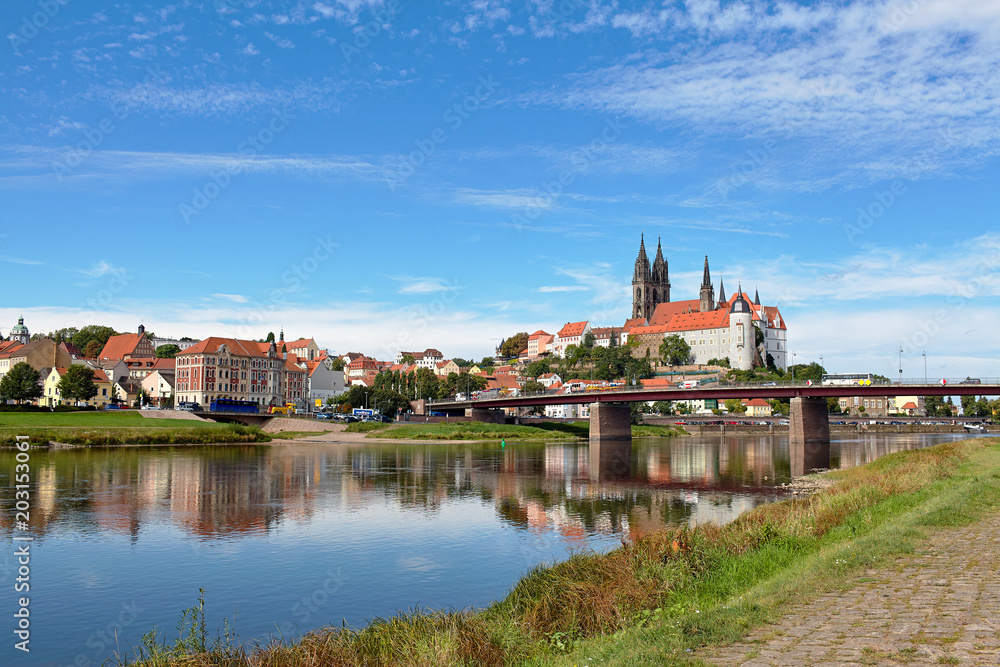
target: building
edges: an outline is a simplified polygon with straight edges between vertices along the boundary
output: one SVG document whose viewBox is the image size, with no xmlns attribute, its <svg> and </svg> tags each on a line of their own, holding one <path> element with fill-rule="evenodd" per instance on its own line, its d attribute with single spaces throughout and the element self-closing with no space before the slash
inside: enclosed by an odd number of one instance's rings
<svg viewBox="0 0 1000 667">
<path fill-rule="evenodd" d="M 554 355 L 560 357 L 565 357 L 566 349 L 571 345 L 577 346 L 581 345 L 586 334 L 591 332 L 591 328 L 588 321 L 566 323 L 556 334 L 552 343 Z"/>
<path fill-rule="evenodd" d="M 145 358 L 130 358 L 126 360 L 122 360 L 128 370 L 128 376 L 133 380 L 141 382 L 146 377 L 155 371 L 159 371 L 173 375 L 176 367 L 176 359 L 172 358 L 168 358 L 147 357 Z"/>
<path fill-rule="evenodd" d="M 895 404 L 891 397 L 880 396 L 874 397 L 870 396 L 860 397 L 856 396 L 854 397 L 840 397 L 838 402 L 842 412 L 847 414 L 871 416 L 876 417 L 885 416 L 898 413 Z"/>
<path fill-rule="evenodd" d="M 285 343 L 285 350 L 290 354 L 294 354 L 299 360 L 312 361 L 320 359 L 327 355 L 325 351 L 320 349 L 312 337 L 307 339 L 300 339 Z M 281 334 L 283 341 L 283 330 Z"/>
<path fill-rule="evenodd" d="M 174 392 L 175 376 L 173 372 L 167 372 L 159 370 L 154 370 L 141 379 L 140 384 L 149 403 L 156 405 L 164 405 L 170 403 Z"/>
<path fill-rule="evenodd" d="M 18 323 L 12 328 L 8 340 L 20 343 L 22 345 L 27 345 L 30 340 L 30 332 L 24 324 L 23 316 L 18 318 Z"/>
<path fill-rule="evenodd" d="M 308 404 L 313 406 L 326 404 L 327 400 L 340 395 L 346 391 L 345 382 L 345 374 L 343 370 L 334 370 L 333 358 L 325 357 L 321 360 L 305 361 L 298 361 L 299 365 L 305 367 L 307 374 L 307 383 L 308 391 L 307 398 Z"/>
<path fill-rule="evenodd" d="M 658 304 L 670 301 L 670 282 L 667 262 L 663 256 L 659 240 L 655 259 L 651 267 L 646 254 L 643 237 L 641 237 L 639 254 L 635 262 L 634 273 L 632 282 L 633 300 L 632 318 L 649 318 Z"/>
<path fill-rule="evenodd" d="M 45 368 L 62 367 L 68 367 L 72 362 L 72 356 L 50 339 L 40 339 L 23 344 L 19 341 L 7 341 L 0 349 L 0 379 L 12 368 L 19 363 L 26 363 L 36 370 L 40 371 Z"/>
<path fill-rule="evenodd" d="M 152 342 L 145 334 L 145 326 L 139 325 L 137 334 L 123 334 L 110 337 L 97 358 L 102 359 L 119 359 L 126 360 L 134 358 L 146 358 L 155 357 L 155 349 Z"/>
<path fill-rule="evenodd" d="M 176 400 L 183 402 L 196 402 L 207 408 L 215 398 L 225 398 L 257 402 L 263 408 L 274 405 L 282 405 L 285 400 L 285 359 L 279 354 L 274 343 L 259 343 L 252 341 L 218 337 L 210 337 L 189 347 L 176 356 L 175 383 Z"/>
<path fill-rule="evenodd" d="M 542 330 L 538 330 L 530 335 L 528 339 L 527 356 L 528 360 L 533 360 L 549 353 L 549 347 L 552 343 L 554 336 Z"/>
<path fill-rule="evenodd" d="M 758 292 L 752 299 L 740 289 L 728 299 L 721 281 L 717 299 L 710 275 L 709 260 L 705 257 L 702 282 L 697 299 L 670 301 L 667 266 L 658 243 L 657 258 L 650 269 L 642 239 L 633 277 L 633 317 L 622 326 L 622 341 L 633 340 L 640 347 L 632 353 L 638 357 L 659 357 L 659 345 L 666 336 L 679 335 L 691 348 L 690 364 L 707 364 L 710 359 L 728 359 L 732 368 L 744 370 L 767 365 L 769 357 L 777 368 L 786 369 L 788 364 L 787 327 L 777 307 L 761 305 Z"/>
<path fill-rule="evenodd" d="M 198 341 L 188 338 L 182 339 L 173 339 L 153 336 L 151 340 L 154 350 L 164 345 L 175 345 L 182 351 L 197 343 Z"/>
<path fill-rule="evenodd" d="M 750 400 L 744 399 L 742 402 L 746 409 L 745 415 L 749 417 L 770 417 L 772 413 L 772 407 L 769 402 L 761 398 L 748 399 Z"/>
<path fill-rule="evenodd" d="M 59 383 L 69 367 L 53 367 L 42 377 L 43 385 L 43 395 L 39 401 L 39 405 L 50 407 L 61 405 L 76 405 L 77 401 L 63 399 L 58 388 Z M 94 373 L 94 383 L 97 390 L 96 396 L 89 400 L 81 403 L 102 408 L 111 401 L 112 393 L 112 382 L 102 370 L 96 369 Z"/>
</svg>

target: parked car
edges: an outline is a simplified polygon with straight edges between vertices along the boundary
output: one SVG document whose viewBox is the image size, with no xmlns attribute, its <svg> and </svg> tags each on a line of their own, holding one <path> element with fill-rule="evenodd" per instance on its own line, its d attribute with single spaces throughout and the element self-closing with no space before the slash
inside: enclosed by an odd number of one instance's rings
<svg viewBox="0 0 1000 667">
<path fill-rule="evenodd" d="M 194 412 L 197 411 L 202 411 L 202 408 L 199 403 L 195 402 L 187 402 L 183 401 L 178 403 L 177 410 L 190 411 Z"/>
<path fill-rule="evenodd" d="M 316 419 L 330 420 L 334 417 L 331 414 L 322 412 L 321 412 L 315 414 Z"/>
<path fill-rule="evenodd" d="M 106 410 L 116 410 L 121 409 L 119 405 L 113 403 L 109 403 L 104 406 L 105 411 Z"/>
</svg>

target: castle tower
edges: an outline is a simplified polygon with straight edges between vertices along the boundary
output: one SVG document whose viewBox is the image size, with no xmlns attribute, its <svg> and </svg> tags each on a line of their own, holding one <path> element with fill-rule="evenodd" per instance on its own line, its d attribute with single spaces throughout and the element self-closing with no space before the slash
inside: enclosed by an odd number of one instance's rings
<svg viewBox="0 0 1000 667">
<path fill-rule="evenodd" d="M 729 359 L 731 367 L 738 370 L 752 370 L 756 349 L 756 335 L 752 320 L 752 310 L 750 305 L 742 295 L 741 284 L 730 309 L 729 324 L 731 330 Z"/>
<path fill-rule="evenodd" d="M 715 309 L 714 288 L 711 283 L 708 258 L 706 254 L 704 266 L 703 281 L 700 290 L 700 306 L 699 310 L 704 313 Z"/>
</svg>

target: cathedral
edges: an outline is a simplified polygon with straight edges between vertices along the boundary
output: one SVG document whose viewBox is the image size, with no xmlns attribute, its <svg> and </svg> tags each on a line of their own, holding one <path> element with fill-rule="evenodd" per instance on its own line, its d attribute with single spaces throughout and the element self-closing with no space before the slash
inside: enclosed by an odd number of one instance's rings
<svg viewBox="0 0 1000 667">
<path fill-rule="evenodd" d="M 655 259 L 650 266 L 642 236 L 632 282 L 633 305 L 632 316 L 623 326 L 623 339 L 633 338 L 653 356 L 659 356 L 659 342 L 669 335 L 679 335 L 691 348 L 691 364 L 705 364 L 711 359 L 729 358 L 732 368 L 744 370 L 767 365 L 769 357 L 777 368 L 786 369 L 788 364 L 787 332 L 786 325 L 777 307 L 761 305 L 757 291 L 752 299 L 740 288 L 730 297 L 726 298 L 724 284 L 720 282 L 718 300 L 711 280 L 708 257 L 705 257 L 702 282 L 697 299 L 671 302 L 668 265 L 658 241 Z"/>
</svg>

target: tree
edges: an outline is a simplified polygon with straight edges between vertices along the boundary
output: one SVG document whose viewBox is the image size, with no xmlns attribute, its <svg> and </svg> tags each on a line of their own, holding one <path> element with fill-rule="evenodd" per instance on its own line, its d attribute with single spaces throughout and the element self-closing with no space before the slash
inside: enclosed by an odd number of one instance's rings
<svg viewBox="0 0 1000 667">
<path fill-rule="evenodd" d="M 669 415 L 673 413 L 672 403 L 669 401 L 656 401 L 653 406 L 653 410 L 657 413 L 663 415 Z"/>
<path fill-rule="evenodd" d="M 797 381 L 811 380 L 817 383 L 821 382 L 823 374 L 826 374 L 825 368 L 814 361 L 807 365 L 794 365 L 789 368 L 789 373 L 793 373 L 794 379 Z"/>
<path fill-rule="evenodd" d="M 527 350 L 529 334 L 526 332 L 521 332 L 509 337 L 501 344 L 500 351 L 500 355 L 506 358 L 516 358 L 522 352 Z"/>
<path fill-rule="evenodd" d="M 73 337 L 79 332 L 75 327 L 68 327 L 59 329 L 53 332 L 49 332 L 46 337 L 52 340 L 58 344 L 65 342 L 72 342 Z"/>
<path fill-rule="evenodd" d="M 661 359 L 666 363 L 670 365 L 678 365 L 686 363 L 690 356 L 690 346 L 679 336 L 674 334 L 665 338 L 661 344 L 659 350 Z"/>
<path fill-rule="evenodd" d="M 487 384 L 486 379 L 481 376 L 464 372 L 460 373 L 450 373 L 444 381 L 440 383 L 438 392 L 442 398 L 451 396 L 461 393 L 467 393 L 483 389 Z"/>
<path fill-rule="evenodd" d="M 276 338 L 274 333 L 273 332 L 269 332 L 266 337 L 264 342 L 271 343 L 276 341 Z"/>
<path fill-rule="evenodd" d="M 90 359 L 94 359 L 98 357 L 104 346 L 96 340 L 91 340 L 82 350 L 84 357 Z"/>
<path fill-rule="evenodd" d="M 43 394 L 43 388 L 40 383 L 40 373 L 26 362 L 18 362 L 3 377 L 0 381 L 0 398 L 7 400 L 13 400 L 19 403 L 40 398 Z"/>
<path fill-rule="evenodd" d="M 551 363 L 546 359 L 538 359 L 527 364 L 524 369 L 524 373 L 526 376 L 536 378 L 551 371 Z"/>
<path fill-rule="evenodd" d="M 839 400 L 837 397 L 828 397 L 827 400 L 829 413 L 840 413 L 841 411 Z"/>
<path fill-rule="evenodd" d="M 459 357 L 455 357 L 451 360 L 460 368 L 466 368 L 470 367 L 474 364 L 471 360 L 467 360 Z"/>
<path fill-rule="evenodd" d="M 523 389 L 525 393 L 531 394 L 534 393 L 544 393 L 546 389 L 545 385 L 533 380 L 529 380 L 531 381 L 526 382 Z"/>
<path fill-rule="evenodd" d="M 341 357 L 333 358 L 332 365 L 333 370 L 337 371 L 341 371 L 345 368 L 346 364 L 345 360 Z"/>
<path fill-rule="evenodd" d="M 723 358 L 715 358 L 707 360 L 707 365 L 712 366 L 718 366 L 724 368 L 731 368 L 730 360 L 727 356 Z"/>
<path fill-rule="evenodd" d="M 767 353 L 766 358 L 766 367 L 768 371 L 775 372 L 778 370 L 775 363 L 773 356 L 769 353 Z"/>
<path fill-rule="evenodd" d="M 583 337 L 582 346 L 589 349 L 593 349 L 595 342 L 595 338 L 593 333 L 588 331 Z"/>
<path fill-rule="evenodd" d="M 71 342 L 80 350 L 86 350 L 91 342 L 96 341 L 99 346 L 98 351 L 93 355 L 96 357 L 106 344 L 109 338 L 119 334 L 113 328 L 99 325 L 87 325 L 80 329 L 73 337 Z"/>
<path fill-rule="evenodd" d="M 731 414 L 741 414 L 746 412 L 747 408 L 740 399 L 726 399 L 724 404 L 727 412 Z"/>
<path fill-rule="evenodd" d="M 182 349 L 176 344 L 171 343 L 169 344 L 165 344 L 160 346 L 155 349 L 155 355 L 159 358 L 174 358 Z"/>
<path fill-rule="evenodd" d="M 88 401 L 97 395 L 98 390 L 94 380 L 95 374 L 93 369 L 86 365 L 73 364 L 68 367 L 58 383 L 57 388 L 62 399 L 74 402 L 79 401 L 84 402 Z"/>
<path fill-rule="evenodd" d="M 400 363 L 406 365 L 411 365 L 415 364 L 415 358 L 413 354 L 406 353 L 408 354 L 402 354 Z"/>
</svg>

